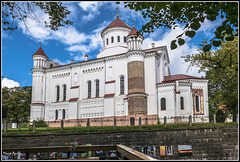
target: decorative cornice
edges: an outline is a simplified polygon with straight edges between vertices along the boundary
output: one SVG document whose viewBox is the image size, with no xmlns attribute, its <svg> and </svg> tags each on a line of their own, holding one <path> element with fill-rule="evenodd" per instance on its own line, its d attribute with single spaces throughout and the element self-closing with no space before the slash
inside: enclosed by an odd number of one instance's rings
<svg viewBox="0 0 240 162">
<path fill-rule="evenodd" d="M 125 96 L 131 97 L 135 97 L 138 96 L 147 97 L 149 95 L 147 93 L 143 92 L 132 92 L 134 93 L 129 93 Z"/>
<path fill-rule="evenodd" d="M 156 87 L 162 87 L 175 86 L 175 83 L 158 83 L 157 82 Z"/>
<path fill-rule="evenodd" d="M 160 50 L 162 53 L 162 49 L 165 47 L 163 46 L 159 46 L 161 47 L 152 48 L 144 50 L 146 52 L 144 53 L 149 53 L 156 52 Z"/>
<path fill-rule="evenodd" d="M 32 73 L 35 72 L 44 72 L 45 74 L 46 70 L 45 69 L 47 68 L 33 68 L 31 69 Z"/>
<path fill-rule="evenodd" d="M 70 76 L 70 72 L 66 73 L 59 74 L 53 75 L 52 74 L 52 78 L 55 79 L 59 78 L 68 77 Z"/>
<path fill-rule="evenodd" d="M 131 56 L 132 55 L 140 55 L 144 57 L 145 57 L 145 52 L 141 50 L 131 50 L 133 51 L 128 51 L 126 55 L 127 55 L 127 57 Z"/>
</svg>

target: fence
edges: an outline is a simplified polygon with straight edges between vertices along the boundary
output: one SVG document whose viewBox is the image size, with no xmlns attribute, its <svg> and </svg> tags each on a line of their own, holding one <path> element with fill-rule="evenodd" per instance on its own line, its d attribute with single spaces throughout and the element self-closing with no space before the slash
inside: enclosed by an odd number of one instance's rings
<svg viewBox="0 0 240 162">
<path fill-rule="evenodd" d="M 72 123 L 76 126 L 85 126 L 89 128 L 91 126 L 114 126 L 115 129 L 117 125 L 118 126 L 137 126 L 141 127 L 143 125 L 150 125 L 163 124 L 166 128 L 167 124 L 178 124 L 189 123 L 190 127 L 194 123 L 215 123 L 234 122 L 238 122 L 238 114 L 231 116 L 217 115 L 217 117 L 214 113 L 214 115 L 206 116 L 174 116 L 172 117 L 166 116 L 162 118 L 158 118 L 157 116 L 149 117 L 140 117 L 136 118 L 132 117 L 128 118 L 116 118 L 118 117 L 106 119 L 101 118 L 97 119 L 80 119 L 72 121 L 68 120 L 64 120 L 52 121 L 55 125 L 53 126 L 57 127 L 61 127 L 61 130 L 63 130 L 65 126 L 69 127 L 69 122 L 70 124 Z M 5 120 L 3 124 L 4 131 L 8 130 L 7 126 L 8 124 Z M 33 131 L 35 131 L 35 119 L 33 122 Z"/>
</svg>

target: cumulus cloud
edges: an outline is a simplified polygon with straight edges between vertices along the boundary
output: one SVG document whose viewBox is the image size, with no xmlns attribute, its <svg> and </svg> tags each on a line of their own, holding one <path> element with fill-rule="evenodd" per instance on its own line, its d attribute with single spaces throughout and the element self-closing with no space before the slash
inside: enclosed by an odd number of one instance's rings
<svg viewBox="0 0 240 162">
<path fill-rule="evenodd" d="M 54 62 L 60 64 L 58 65 L 63 65 L 70 64 L 70 62 L 72 61 L 68 60 L 64 62 L 56 58 L 57 59 L 53 59 Z"/>
<path fill-rule="evenodd" d="M 83 33 L 78 32 L 75 27 L 72 26 L 70 27 L 59 28 L 59 30 L 55 32 L 53 32 L 53 35 L 56 40 L 59 40 L 64 43 L 68 45 L 72 45 L 78 43 L 80 43 L 86 41 L 87 36 Z"/>
<path fill-rule="evenodd" d="M 5 87 L 11 88 L 15 87 L 19 87 L 21 85 L 19 83 L 13 80 L 5 78 L 3 78 L 2 81 L 2 88 Z"/>
<path fill-rule="evenodd" d="M 74 57 L 74 61 L 82 61 L 86 58 L 83 57 L 86 56 L 82 54 L 78 54 L 78 55 Z"/>
<path fill-rule="evenodd" d="M 100 14 L 99 10 L 98 12 L 99 7 L 104 3 L 102 2 L 79 2 L 78 5 L 86 12 L 88 12 L 88 15 L 83 15 L 82 18 L 83 22 L 90 21 L 95 18 L 95 16 Z"/>
</svg>

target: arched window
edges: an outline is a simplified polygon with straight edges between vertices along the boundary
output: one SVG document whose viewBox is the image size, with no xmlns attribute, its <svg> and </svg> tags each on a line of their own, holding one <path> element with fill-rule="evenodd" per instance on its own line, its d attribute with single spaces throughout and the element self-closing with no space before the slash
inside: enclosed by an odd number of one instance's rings
<svg viewBox="0 0 240 162">
<path fill-rule="evenodd" d="M 120 36 L 117 36 L 117 39 L 119 43 L 120 41 Z"/>
<path fill-rule="evenodd" d="M 111 43 L 114 43 L 114 37 L 112 35 L 111 39 Z"/>
<path fill-rule="evenodd" d="M 89 81 L 88 84 L 88 98 L 91 98 L 91 81 Z"/>
<path fill-rule="evenodd" d="M 60 93 L 59 95 L 60 91 L 60 87 L 58 85 L 57 88 L 57 96 L 56 101 L 59 101 Z"/>
<path fill-rule="evenodd" d="M 108 37 L 106 40 L 106 45 L 108 45 Z"/>
<path fill-rule="evenodd" d="M 184 110 L 184 98 L 182 97 L 181 96 L 180 101 L 181 110 Z"/>
<path fill-rule="evenodd" d="M 166 99 L 165 98 L 161 98 L 161 110 L 166 110 Z"/>
<path fill-rule="evenodd" d="M 96 80 L 96 97 L 99 97 L 99 80 Z"/>
<path fill-rule="evenodd" d="M 199 95 L 196 95 L 195 98 L 195 108 L 196 112 L 199 112 L 200 106 L 200 101 L 199 103 L 200 98 Z"/>
<path fill-rule="evenodd" d="M 62 119 L 65 119 L 65 109 L 63 109 L 62 114 Z"/>
<path fill-rule="evenodd" d="M 124 94 L 124 76 L 121 76 L 120 79 L 120 94 Z"/>
<path fill-rule="evenodd" d="M 66 85 L 63 85 L 63 101 L 67 100 L 66 99 Z"/>
<path fill-rule="evenodd" d="M 59 119 L 58 118 L 58 110 L 55 110 L 55 120 Z"/>
<path fill-rule="evenodd" d="M 124 43 L 126 43 L 126 36 L 124 36 Z"/>
<path fill-rule="evenodd" d="M 54 67 L 53 66 L 53 64 L 50 64 L 50 68 Z"/>
</svg>

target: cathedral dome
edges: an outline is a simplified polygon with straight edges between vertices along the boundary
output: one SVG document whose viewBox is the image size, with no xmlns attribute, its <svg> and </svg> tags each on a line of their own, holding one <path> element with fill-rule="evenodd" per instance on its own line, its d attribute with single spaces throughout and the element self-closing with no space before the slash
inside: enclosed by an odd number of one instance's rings
<svg viewBox="0 0 240 162">
<path fill-rule="evenodd" d="M 133 29 L 132 28 L 120 19 L 119 20 L 119 16 L 117 16 L 117 18 L 105 28 L 103 30 L 101 33 L 101 36 L 105 30 L 106 31 L 108 28 L 115 27 L 125 27 L 129 29 Z"/>
<path fill-rule="evenodd" d="M 103 49 L 97 56 L 97 58 L 105 57 L 123 53 L 126 53 L 128 50 L 128 48 L 126 40 L 129 33 L 131 32 L 132 28 L 120 19 L 118 15 L 117 14 L 117 18 L 114 20 L 105 28 L 103 30 L 101 33 L 101 35 L 103 42 Z"/>
</svg>

